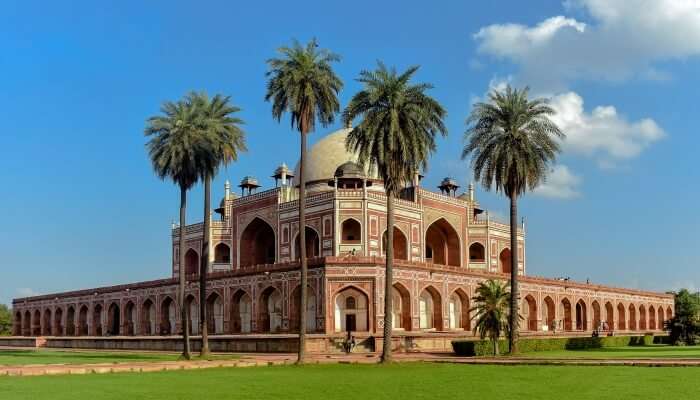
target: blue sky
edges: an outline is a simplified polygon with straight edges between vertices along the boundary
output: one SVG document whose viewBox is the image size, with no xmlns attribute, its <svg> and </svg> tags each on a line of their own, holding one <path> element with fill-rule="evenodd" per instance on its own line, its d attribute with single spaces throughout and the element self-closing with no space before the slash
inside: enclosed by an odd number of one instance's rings
<svg viewBox="0 0 700 400">
<path fill-rule="evenodd" d="M 177 98 L 192 89 L 228 94 L 243 110 L 250 152 L 216 178 L 214 198 L 221 197 L 225 178 L 237 183 L 243 175 L 254 175 L 271 186 L 270 172 L 281 162 L 296 163 L 298 138 L 285 123 L 274 123 L 264 97 L 266 61 L 282 43 L 313 38 L 344 57 L 335 69 L 346 83 L 340 99 L 343 105 L 360 88 L 354 79 L 361 69 L 373 68 L 377 59 L 401 69 L 419 63 L 418 80 L 434 83 L 433 95 L 447 108 L 449 133 L 432 159 L 424 185 L 433 187 L 448 174 L 466 185 L 470 179 L 468 165 L 459 159 L 465 120 L 472 104 L 503 84 L 530 85 L 534 94 L 550 97 L 559 112 L 557 119 L 569 138 L 546 186 L 521 200 L 521 213 L 528 219 L 527 258 L 529 275 L 562 276 L 619 286 L 659 290 L 700 287 L 699 236 L 697 151 L 700 145 L 697 105 L 700 59 L 700 10 L 696 2 L 675 0 L 577 0 L 564 2 L 421 2 L 415 1 L 338 3 L 324 2 L 163 2 L 5 2 L 0 12 L 0 66 L 2 74 L 0 89 L 0 179 L 4 189 L 0 198 L 0 303 L 19 296 L 159 278 L 169 275 L 169 225 L 177 216 L 179 193 L 174 185 L 157 180 L 144 152 L 143 120 L 157 112 L 162 101 Z M 496 215 L 506 216 L 507 200 L 478 188 L 477 198 Z M 191 194 L 188 221 L 202 219 L 201 189 Z M 313 143 L 338 125 L 312 134 Z"/>
</svg>

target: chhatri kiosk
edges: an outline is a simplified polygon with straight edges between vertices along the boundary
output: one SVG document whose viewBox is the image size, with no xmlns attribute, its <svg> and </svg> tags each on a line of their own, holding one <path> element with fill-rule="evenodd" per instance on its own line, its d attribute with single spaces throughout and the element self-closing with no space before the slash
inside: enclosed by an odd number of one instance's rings
<svg viewBox="0 0 700 400">
<path fill-rule="evenodd" d="M 400 344 L 408 337 L 416 348 L 445 348 L 454 337 L 471 337 L 470 301 L 479 282 L 489 278 L 508 279 L 512 267 L 521 274 L 522 335 L 588 335 L 603 323 L 619 333 L 660 332 L 664 321 L 672 316 L 673 296 L 666 294 L 527 276 L 525 226 L 519 227 L 519 248 L 510 249 L 509 225 L 493 220 L 476 200 L 473 185 L 458 196 L 459 185 L 447 177 L 436 192 L 420 187 L 420 176 L 395 201 L 396 225 L 392 233 L 386 231 L 386 200 L 382 181 L 373 173 L 358 166 L 356 155 L 347 152 L 343 143 L 350 129 L 341 129 L 322 138 L 308 151 L 305 249 L 309 260 L 307 331 L 311 333 L 311 349 L 328 350 L 347 329 L 369 341 L 380 340 L 383 327 L 384 259 L 387 234 L 394 235 L 395 270 L 392 295 L 395 336 Z M 263 190 L 256 177 L 243 178 L 238 196 L 227 181 L 216 218 L 211 224 L 211 265 L 207 304 L 210 331 L 223 348 L 252 349 L 241 344 L 256 340 L 255 349 L 277 350 L 259 343 L 292 338 L 298 329 L 299 291 L 298 187 L 293 184 L 296 173 L 283 164 L 273 174 L 275 188 Z M 181 227 L 186 230 L 185 266 L 179 266 L 179 226 L 172 229 L 172 272 L 167 279 L 14 299 L 13 304 L 15 336 L 47 336 L 59 345 L 73 346 L 77 338 L 89 338 L 95 343 L 108 338 L 145 347 L 155 339 L 179 334 L 182 322 L 176 308 L 178 275 L 183 270 L 188 280 L 186 301 L 190 310 L 192 333 L 198 334 L 199 314 L 198 274 L 203 234 L 203 223 Z M 520 264 L 510 265 L 510 251 L 518 251 Z"/>
</svg>

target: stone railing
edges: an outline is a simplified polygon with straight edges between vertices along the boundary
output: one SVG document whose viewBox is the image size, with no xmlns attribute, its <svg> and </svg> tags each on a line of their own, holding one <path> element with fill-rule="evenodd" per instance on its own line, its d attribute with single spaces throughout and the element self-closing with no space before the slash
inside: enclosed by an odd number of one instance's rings
<svg viewBox="0 0 700 400">
<path fill-rule="evenodd" d="M 272 197 L 277 197 L 280 190 L 280 188 L 274 188 L 260 192 L 242 196 L 237 198 L 233 200 L 233 206 L 235 207 L 262 199 Z"/>
<path fill-rule="evenodd" d="M 447 203 L 461 207 L 467 207 L 468 202 L 464 200 L 455 197 L 449 196 L 443 194 L 437 193 L 421 188 L 420 187 L 418 192 L 420 197 L 422 197 L 445 203 Z"/>
</svg>

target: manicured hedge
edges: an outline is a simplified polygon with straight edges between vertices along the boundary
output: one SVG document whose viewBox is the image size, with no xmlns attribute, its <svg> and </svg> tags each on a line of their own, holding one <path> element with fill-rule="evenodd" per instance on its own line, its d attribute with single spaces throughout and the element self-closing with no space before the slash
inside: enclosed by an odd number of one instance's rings
<svg viewBox="0 0 700 400">
<path fill-rule="evenodd" d="M 666 336 L 659 336 L 646 335 L 642 336 L 616 336 L 594 337 L 554 338 L 522 338 L 518 341 L 520 353 L 530 352 L 575 349 L 584 349 L 595 348 L 650 345 L 654 343 L 664 343 Z M 462 356 L 487 356 L 493 354 L 493 344 L 488 340 L 454 340 L 452 343 L 453 349 L 456 354 Z M 504 353 L 508 351 L 508 345 L 507 340 L 502 339 L 498 341 L 500 353 Z"/>
</svg>

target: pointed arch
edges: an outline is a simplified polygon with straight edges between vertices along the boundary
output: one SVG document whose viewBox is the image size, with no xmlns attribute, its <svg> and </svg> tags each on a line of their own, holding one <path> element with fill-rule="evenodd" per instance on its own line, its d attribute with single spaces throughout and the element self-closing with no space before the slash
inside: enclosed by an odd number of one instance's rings
<svg viewBox="0 0 700 400">
<path fill-rule="evenodd" d="M 348 331 L 357 332 L 366 332 L 370 330 L 369 321 L 369 296 L 362 290 L 354 286 L 350 285 L 342 288 L 334 294 L 334 332 L 344 332 Z"/>
<path fill-rule="evenodd" d="M 656 320 L 656 310 L 653 305 L 650 305 L 648 310 L 649 316 L 648 328 L 651 330 L 657 330 L 658 326 Z"/>
<path fill-rule="evenodd" d="M 26 336 L 32 336 L 31 320 L 32 318 L 31 312 L 27 309 L 24 314 L 23 323 L 23 335 Z"/>
<path fill-rule="evenodd" d="M 544 320 L 548 330 L 556 330 L 555 322 L 556 324 L 555 310 L 556 310 L 554 301 L 550 296 L 546 296 L 543 301 L 544 305 L 543 310 L 543 320 Z"/>
<path fill-rule="evenodd" d="M 126 304 L 124 308 L 123 334 L 127 336 L 131 336 L 135 335 L 137 330 L 136 321 L 136 307 L 133 301 L 129 300 Z"/>
<path fill-rule="evenodd" d="M 479 263 L 481 262 L 485 262 L 485 256 L 486 252 L 483 244 L 479 242 L 473 242 L 469 247 L 469 262 L 475 262 Z"/>
<path fill-rule="evenodd" d="M 362 240 L 362 224 L 356 219 L 351 217 L 344 220 L 341 224 L 341 243 L 346 244 L 360 244 Z"/>
<path fill-rule="evenodd" d="M 276 239 L 275 232 L 271 225 L 259 217 L 255 217 L 245 228 L 242 233 L 239 242 L 239 263 L 240 267 L 268 264 L 274 264 L 276 260 Z"/>
<path fill-rule="evenodd" d="M 185 298 L 185 307 L 186 307 L 189 319 L 189 330 L 192 335 L 200 335 L 200 329 L 199 302 L 194 294 L 188 294 Z"/>
<path fill-rule="evenodd" d="M 42 332 L 41 331 L 41 311 L 37 309 L 37 310 L 34 311 L 32 321 L 32 336 L 41 336 Z"/>
<path fill-rule="evenodd" d="M 624 305 L 622 303 L 618 303 L 617 307 L 618 319 L 618 330 L 625 330 L 627 329 L 626 320 L 626 313 Z"/>
<path fill-rule="evenodd" d="M 615 329 L 614 307 L 613 307 L 612 303 L 608 301 L 605 304 L 606 318 L 605 323 L 604 330 L 609 331 L 614 331 Z"/>
<path fill-rule="evenodd" d="M 217 291 L 213 291 L 209 295 L 206 302 L 207 328 L 207 333 L 218 335 L 224 333 L 224 303 L 221 295 Z"/>
<path fill-rule="evenodd" d="M 639 330 L 646 330 L 647 328 L 647 315 L 645 306 L 643 304 L 639 306 L 639 317 L 638 326 Z"/>
<path fill-rule="evenodd" d="M 412 330 L 411 311 L 411 302 L 410 293 L 406 287 L 399 282 L 395 282 L 392 287 L 392 328 L 395 330 L 404 330 L 408 331 Z"/>
<path fill-rule="evenodd" d="M 252 330 L 252 298 L 249 293 L 242 289 L 238 289 L 233 295 L 231 300 L 232 304 L 231 311 L 231 331 L 234 333 L 250 333 Z"/>
<path fill-rule="evenodd" d="M 469 305 L 469 298 L 466 292 L 462 288 L 458 288 L 448 297 L 448 317 L 449 329 L 454 330 L 470 330 Z"/>
<path fill-rule="evenodd" d="M 54 336 L 64 336 L 63 315 L 63 309 L 60 307 L 56 307 L 54 311 L 52 324 L 53 324 L 52 332 Z"/>
<path fill-rule="evenodd" d="M 499 269 L 500 273 L 510 274 L 512 270 L 511 260 L 512 260 L 511 256 L 511 252 L 510 248 L 506 247 L 500 252 L 498 261 Z"/>
<path fill-rule="evenodd" d="M 394 245 L 394 249 L 393 253 L 396 260 L 408 260 L 408 254 L 409 254 L 407 237 L 401 229 L 394 225 L 393 233 Z M 388 237 L 387 230 L 385 230 L 382 236 L 382 246 L 381 250 L 383 256 L 386 256 L 386 252 L 388 244 Z"/>
<path fill-rule="evenodd" d="M 161 302 L 160 313 L 160 335 L 171 335 L 175 334 L 176 326 L 176 320 L 177 316 L 176 305 L 175 301 L 169 296 L 165 296 Z"/>
<path fill-rule="evenodd" d="M 316 291 L 311 285 L 307 285 L 307 299 L 306 322 L 305 329 L 306 327 L 306 332 L 312 333 L 317 330 L 316 315 L 318 307 L 317 304 Z M 290 311 L 290 319 L 289 324 L 291 332 L 299 332 L 300 322 L 301 296 L 301 285 L 298 283 L 292 292 L 291 300 L 292 304 Z"/>
<path fill-rule="evenodd" d="M 198 274 L 199 270 L 199 255 L 197 251 L 189 247 L 185 254 L 185 270 L 186 276 L 192 276 Z"/>
<path fill-rule="evenodd" d="M 52 334 L 52 315 L 51 310 L 47 308 L 44 311 L 42 318 L 41 328 L 41 332 L 42 336 L 51 336 Z"/>
<path fill-rule="evenodd" d="M 564 297 L 560 303 L 560 314 L 562 318 L 563 331 L 573 331 L 572 318 L 572 307 L 571 303 L 568 298 Z"/>
<path fill-rule="evenodd" d="M 442 307 L 442 300 L 439 291 L 431 285 L 429 285 L 420 292 L 419 299 L 419 328 L 425 330 L 434 330 L 441 331 L 443 330 Z"/>
<path fill-rule="evenodd" d="M 439 218 L 428 226 L 425 234 L 426 256 L 426 261 L 430 263 L 444 265 L 461 267 L 461 243 L 456 229 L 444 218 Z"/>
<path fill-rule="evenodd" d="M 273 286 L 268 286 L 260 295 L 258 303 L 258 329 L 260 332 L 271 333 L 275 333 L 280 331 L 282 327 L 282 296 L 280 290 Z"/>
<path fill-rule="evenodd" d="M 538 331 L 538 319 L 537 304 L 535 298 L 531 294 L 527 294 L 524 299 L 521 310 L 521 314 L 524 320 L 526 325 L 526 329 L 530 331 Z"/>
<path fill-rule="evenodd" d="M 159 333 L 156 324 L 156 311 L 155 302 L 151 298 L 147 298 L 142 304 L 141 321 L 141 335 L 155 335 Z"/>
<path fill-rule="evenodd" d="M 66 315 L 65 331 L 66 336 L 74 336 L 77 334 L 78 330 L 76 325 L 75 308 L 72 304 L 67 308 Z"/>
<path fill-rule="evenodd" d="M 636 308 L 633 304 L 629 304 L 628 310 L 629 312 L 628 326 L 628 330 L 632 330 L 633 331 L 638 329 L 637 323 Z"/>
<path fill-rule="evenodd" d="M 591 305 L 591 307 L 593 311 L 592 329 L 596 330 L 600 330 L 601 326 L 602 319 L 601 318 L 601 310 L 600 303 L 596 300 L 594 300 Z"/>
<path fill-rule="evenodd" d="M 214 251 L 214 263 L 231 263 L 231 250 L 229 246 L 224 242 L 220 242 L 215 246 Z"/>
<path fill-rule="evenodd" d="M 321 247 L 320 236 L 318 232 L 313 228 L 307 225 L 305 229 L 306 255 L 307 258 L 312 258 L 321 256 Z M 294 259 L 299 260 L 301 256 L 300 239 L 300 235 L 301 234 L 297 233 L 294 240 Z"/>
<path fill-rule="evenodd" d="M 657 320 L 658 328 L 659 330 L 663 330 L 665 321 L 664 314 L 663 306 L 658 306 L 658 322 Z"/>
<path fill-rule="evenodd" d="M 580 330 L 584 331 L 588 330 L 588 313 L 587 306 L 583 299 L 579 299 L 576 304 L 576 330 Z"/>
</svg>

